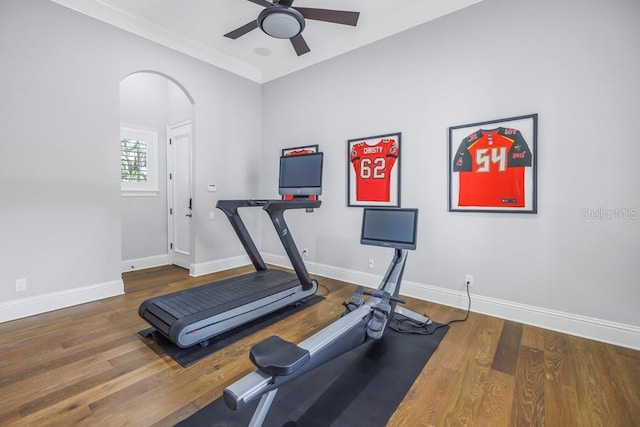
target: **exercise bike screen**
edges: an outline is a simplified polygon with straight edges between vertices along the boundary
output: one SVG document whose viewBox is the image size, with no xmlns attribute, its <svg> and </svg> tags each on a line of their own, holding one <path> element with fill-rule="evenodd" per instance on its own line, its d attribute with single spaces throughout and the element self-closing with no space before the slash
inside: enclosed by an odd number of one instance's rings
<svg viewBox="0 0 640 427">
<path fill-rule="evenodd" d="M 365 208 L 363 212 L 363 217 L 361 237 L 361 244 L 389 247 L 400 249 L 416 249 L 416 243 L 418 209 L 380 208 Z"/>
</svg>

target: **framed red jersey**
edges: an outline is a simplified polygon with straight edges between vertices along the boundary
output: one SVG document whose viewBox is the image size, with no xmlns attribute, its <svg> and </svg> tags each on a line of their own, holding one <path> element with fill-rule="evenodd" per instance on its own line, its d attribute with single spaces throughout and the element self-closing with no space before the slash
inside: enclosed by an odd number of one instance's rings
<svg viewBox="0 0 640 427">
<path fill-rule="evenodd" d="M 347 146 L 348 166 L 348 206 L 385 206 L 400 207 L 400 153 L 401 133 L 395 133 L 362 138 L 350 139 Z"/>
<path fill-rule="evenodd" d="M 318 152 L 319 145 L 315 145 L 301 146 L 300 147 L 286 148 L 282 149 L 281 155 L 283 156 L 298 155 L 309 154 Z"/>
<path fill-rule="evenodd" d="M 449 211 L 505 212 L 537 213 L 537 197 L 536 184 L 537 114 L 450 127 L 449 132 Z"/>
</svg>

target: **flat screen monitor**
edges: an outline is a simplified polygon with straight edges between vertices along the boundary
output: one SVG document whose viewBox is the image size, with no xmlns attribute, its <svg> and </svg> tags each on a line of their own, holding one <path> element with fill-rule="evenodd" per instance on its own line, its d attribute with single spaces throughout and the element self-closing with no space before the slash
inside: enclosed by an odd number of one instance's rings
<svg viewBox="0 0 640 427">
<path fill-rule="evenodd" d="M 397 249 L 416 249 L 417 227 L 418 209 L 408 208 L 364 208 L 361 235 L 361 244 L 396 248 Z"/>
<path fill-rule="evenodd" d="M 280 156 L 279 183 L 279 195 L 292 195 L 295 197 L 305 197 L 322 194 L 322 183 L 323 153 L 319 152 L 304 155 Z"/>
</svg>

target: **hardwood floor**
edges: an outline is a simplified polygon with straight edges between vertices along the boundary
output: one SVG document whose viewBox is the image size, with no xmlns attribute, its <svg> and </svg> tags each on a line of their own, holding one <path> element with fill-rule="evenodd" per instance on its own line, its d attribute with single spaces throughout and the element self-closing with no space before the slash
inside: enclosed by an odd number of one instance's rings
<svg viewBox="0 0 640 427">
<path fill-rule="evenodd" d="M 126 295 L 0 324 L 0 425 L 89 425 L 122 426 L 173 425 L 219 397 L 224 387 L 253 369 L 247 354 L 251 346 L 274 333 L 289 341 L 298 342 L 335 320 L 343 310 L 341 303 L 351 295 L 354 286 L 328 279 L 319 278 L 326 299 L 185 369 L 169 358 L 150 341 L 139 337 L 136 332 L 149 327 L 137 314 L 137 308 L 144 299 L 247 271 L 242 269 L 195 278 L 189 277 L 185 270 L 175 267 L 162 267 L 124 274 Z M 442 342 L 389 422 L 390 426 L 640 426 L 640 352 L 486 316 L 472 313 L 466 322 L 453 324 Z M 465 315 L 462 311 L 418 300 L 410 300 L 407 306 L 415 311 L 429 314 L 435 321 L 443 323 Z"/>
</svg>

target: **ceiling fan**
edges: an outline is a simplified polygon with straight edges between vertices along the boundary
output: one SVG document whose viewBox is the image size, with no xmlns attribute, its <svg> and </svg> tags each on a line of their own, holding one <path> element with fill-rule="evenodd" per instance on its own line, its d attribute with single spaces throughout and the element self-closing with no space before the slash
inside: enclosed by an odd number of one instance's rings
<svg viewBox="0 0 640 427">
<path fill-rule="evenodd" d="M 310 49 L 301 33 L 305 27 L 305 19 L 315 20 L 346 25 L 356 26 L 359 18 L 359 12 L 299 7 L 293 8 L 292 4 L 294 0 L 273 0 L 273 2 L 266 0 L 247 0 L 264 7 L 256 19 L 224 35 L 229 38 L 236 39 L 259 27 L 266 34 L 276 38 L 284 39 L 288 38 L 291 42 L 295 51 L 298 56 L 308 53 Z"/>
</svg>

